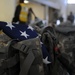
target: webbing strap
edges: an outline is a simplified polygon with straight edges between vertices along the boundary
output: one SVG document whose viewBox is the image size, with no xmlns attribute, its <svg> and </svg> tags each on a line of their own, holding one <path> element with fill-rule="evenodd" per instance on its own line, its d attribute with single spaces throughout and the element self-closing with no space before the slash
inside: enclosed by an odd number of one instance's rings
<svg viewBox="0 0 75 75">
<path fill-rule="evenodd" d="M 13 48 L 14 48 L 24 53 L 26 53 L 29 47 L 30 46 L 23 45 L 25 44 L 18 43 L 14 45 L 13 44 Z"/>
<path fill-rule="evenodd" d="M 13 46 L 14 48 L 19 50 L 20 51 L 24 53 L 26 53 L 28 54 L 24 61 L 22 66 L 21 69 L 20 74 L 18 75 L 28 75 L 29 70 L 35 58 L 34 53 L 33 55 L 32 49 L 27 53 L 27 52 L 29 48 L 29 46 L 26 47 L 24 44 L 18 43 Z"/>
<path fill-rule="evenodd" d="M 30 52 L 24 61 L 23 66 L 22 64 L 21 70 L 19 75 L 28 75 L 28 72 L 35 58 L 33 53 L 31 52 Z"/>
</svg>

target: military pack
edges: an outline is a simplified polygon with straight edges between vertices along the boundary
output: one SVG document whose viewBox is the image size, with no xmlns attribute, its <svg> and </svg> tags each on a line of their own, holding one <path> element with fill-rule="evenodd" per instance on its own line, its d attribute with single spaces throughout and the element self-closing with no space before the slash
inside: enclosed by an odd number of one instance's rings
<svg viewBox="0 0 75 75">
<path fill-rule="evenodd" d="M 35 38 L 31 39 L 22 41 L 19 42 L 18 40 L 14 40 L 8 41 L 8 43 L 2 47 L 0 49 L 0 75 L 44 75 L 43 63 L 42 58 L 43 60 L 42 54 L 41 47 L 40 43 L 39 38 Z M 32 43 L 33 41 L 33 45 Z"/>
<path fill-rule="evenodd" d="M 75 73 L 74 74 L 75 69 L 75 65 L 74 67 L 75 61 L 75 26 L 71 24 L 72 25 L 60 25 L 55 28 L 57 34 L 57 38 L 59 41 L 60 48 L 61 54 L 60 59 L 59 57 L 59 61 L 61 61 L 61 62 L 66 68 L 71 75 L 74 75 Z"/>
</svg>

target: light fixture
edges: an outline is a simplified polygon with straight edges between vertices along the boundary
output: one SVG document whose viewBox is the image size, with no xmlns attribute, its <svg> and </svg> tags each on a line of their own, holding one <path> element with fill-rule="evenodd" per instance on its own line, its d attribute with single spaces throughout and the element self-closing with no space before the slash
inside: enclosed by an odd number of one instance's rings
<svg viewBox="0 0 75 75">
<path fill-rule="evenodd" d="M 26 4 L 30 2 L 28 0 L 24 0 L 24 4 L 25 2 Z"/>
<path fill-rule="evenodd" d="M 75 0 L 68 0 L 68 2 L 66 3 L 71 4 L 75 4 Z"/>
</svg>

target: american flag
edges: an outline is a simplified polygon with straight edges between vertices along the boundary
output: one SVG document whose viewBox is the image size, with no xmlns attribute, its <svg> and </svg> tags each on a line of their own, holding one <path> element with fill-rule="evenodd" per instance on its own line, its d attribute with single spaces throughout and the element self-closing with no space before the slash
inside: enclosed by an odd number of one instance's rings
<svg viewBox="0 0 75 75">
<path fill-rule="evenodd" d="M 0 22 L 0 30 L 4 30 L 2 31 L 8 36 L 13 39 L 17 39 L 20 40 L 20 41 L 29 39 L 38 37 L 38 34 L 37 33 L 32 27 L 25 24 L 21 24 L 9 23 L 1 21 Z M 40 41 L 41 42 L 41 46 L 43 55 L 43 62 L 46 64 L 50 64 L 51 62 L 50 56 L 46 49 L 46 48 L 42 42 Z"/>
</svg>

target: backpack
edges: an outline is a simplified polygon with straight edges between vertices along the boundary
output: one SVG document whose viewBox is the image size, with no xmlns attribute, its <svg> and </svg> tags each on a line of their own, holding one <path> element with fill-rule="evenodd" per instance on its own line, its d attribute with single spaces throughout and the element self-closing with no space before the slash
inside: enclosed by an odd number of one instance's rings
<svg viewBox="0 0 75 75">
<path fill-rule="evenodd" d="M 39 38 L 35 38 L 31 39 L 22 41 L 14 40 L 8 42 L 7 45 L 0 49 L 0 75 L 44 75 L 43 63 L 42 58 L 43 60 L 42 53 L 40 45 Z M 33 41 L 33 45 L 32 43 Z"/>
<path fill-rule="evenodd" d="M 45 27 L 42 32 L 41 37 L 42 42 L 43 42 L 47 49 L 51 57 L 52 63 L 48 65 L 49 74 L 52 75 L 59 75 L 56 73 L 56 69 L 55 66 L 57 65 L 56 62 L 56 57 L 54 49 L 55 48 L 57 44 L 56 35 L 55 31 L 53 27 L 47 26 L 49 27 Z"/>
<path fill-rule="evenodd" d="M 58 37 L 60 37 L 60 39 L 63 38 L 64 40 L 64 38 L 59 36 L 58 34 L 61 30 L 61 28 L 54 28 L 49 26 L 47 27 L 43 30 L 41 38 L 43 42 L 48 50 L 48 51 L 51 56 L 53 61 L 52 64 L 48 65 L 49 66 L 49 70 L 51 75 L 73 75 L 75 71 L 73 66 L 75 65 L 69 61 L 72 61 L 72 58 L 67 55 L 67 53 L 65 54 L 60 51 L 62 51 L 60 46 L 57 51 L 55 51 L 55 47 L 57 47 L 57 45 L 61 44 L 59 43 L 60 41 Z M 66 32 L 63 31 L 62 32 L 62 33 L 59 34 L 62 35 L 63 32 L 64 32 L 64 37 Z M 64 28 L 62 29 L 64 30 Z"/>
<path fill-rule="evenodd" d="M 54 52 L 54 48 L 57 44 L 56 35 L 56 33 L 53 27 L 47 26 L 49 27 L 44 28 L 42 32 L 41 39 L 44 44 L 46 47 L 50 55 L 52 56 L 52 60 L 54 61 L 54 54 L 55 56 Z"/>
<path fill-rule="evenodd" d="M 72 52 L 74 50 L 75 38 L 75 26 L 67 25 L 61 25 L 63 26 L 59 26 L 55 28 L 57 36 L 57 39 L 59 40 L 59 44 L 62 46 L 61 49 L 62 54 L 63 52 L 66 53 Z"/>
<path fill-rule="evenodd" d="M 74 66 L 75 62 L 75 49 L 74 51 L 75 47 L 75 26 L 71 25 L 60 25 L 55 28 L 57 36 L 57 38 L 59 41 L 60 49 L 61 55 L 58 59 L 62 64 L 67 71 L 68 71 L 70 75 L 74 75 L 75 73 L 75 64 Z"/>
</svg>

